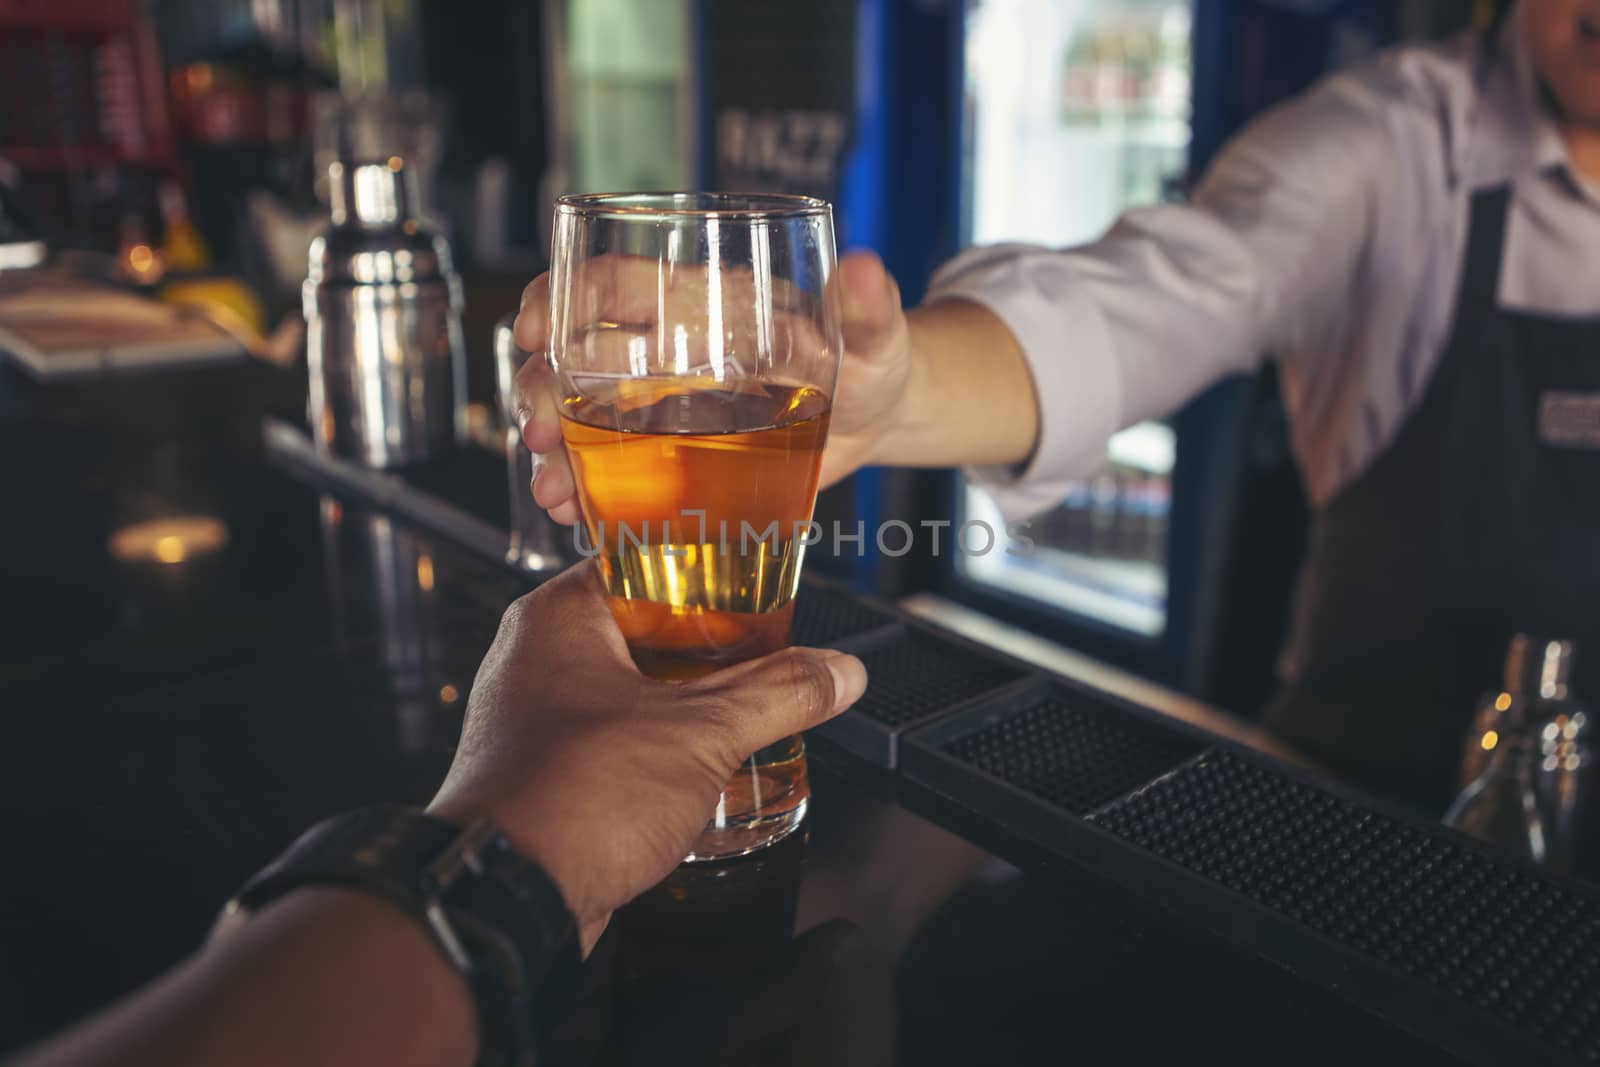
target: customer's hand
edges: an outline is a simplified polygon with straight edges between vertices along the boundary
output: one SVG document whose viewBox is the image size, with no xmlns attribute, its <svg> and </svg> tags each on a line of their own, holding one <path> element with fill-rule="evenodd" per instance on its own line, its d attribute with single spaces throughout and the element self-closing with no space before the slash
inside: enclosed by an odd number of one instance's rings
<svg viewBox="0 0 1600 1067">
<path fill-rule="evenodd" d="M 911 371 L 909 330 L 897 287 L 875 254 L 862 252 L 844 256 L 834 279 L 840 301 L 845 350 L 832 409 L 829 437 L 820 482 L 826 487 L 875 459 L 874 448 L 894 425 L 899 406 L 906 393 Z M 517 402 L 524 443 L 541 461 L 530 490 L 537 501 L 558 523 L 573 524 L 580 518 L 573 474 L 561 443 L 556 382 L 545 358 L 550 344 L 550 292 L 548 275 L 541 275 L 525 288 L 514 329 L 517 345 L 536 356 L 525 363 L 517 383 Z M 691 335 L 699 328 L 692 320 L 703 316 L 705 272 L 678 271 L 660 289 L 661 275 L 653 261 L 642 265 L 636 286 L 616 286 L 606 302 L 622 304 L 605 309 L 609 318 L 637 333 L 653 334 L 662 307 L 691 321 Z M 721 279 L 725 290 L 739 284 L 730 271 Z"/>
<path fill-rule="evenodd" d="M 577 565 L 510 606 L 476 677 L 455 762 L 429 810 L 460 822 L 487 815 L 555 880 L 584 932 L 586 950 L 598 936 L 611 912 L 660 880 L 680 862 L 710 818 L 727 779 L 755 750 L 818 724 L 853 703 L 866 687 L 865 669 L 848 654 L 793 648 L 685 683 L 646 679 L 635 667 L 605 601 L 593 562 Z"/>
</svg>

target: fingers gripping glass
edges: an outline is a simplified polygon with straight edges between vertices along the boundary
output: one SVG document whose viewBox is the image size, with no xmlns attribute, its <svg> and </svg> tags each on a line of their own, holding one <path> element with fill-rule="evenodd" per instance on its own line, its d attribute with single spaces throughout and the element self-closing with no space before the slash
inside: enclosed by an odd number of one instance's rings
<svg viewBox="0 0 1600 1067">
<path fill-rule="evenodd" d="M 550 359 L 560 401 L 561 428 L 590 542 L 596 551 L 613 612 L 640 669 L 654 677 L 685 680 L 786 646 L 842 349 L 831 214 L 826 202 L 800 197 L 697 194 L 630 194 L 562 198 L 557 204 L 551 276 Z M 797 736 L 757 752 L 727 785 L 717 811 L 688 858 L 706 859 L 748 852 L 779 840 L 800 825 L 809 798 L 803 743 Z"/>
</svg>

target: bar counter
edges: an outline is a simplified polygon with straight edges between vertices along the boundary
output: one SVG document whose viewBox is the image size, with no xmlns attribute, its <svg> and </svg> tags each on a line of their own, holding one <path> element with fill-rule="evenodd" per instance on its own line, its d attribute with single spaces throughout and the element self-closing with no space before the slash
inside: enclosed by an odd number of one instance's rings
<svg viewBox="0 0 1600 1067">
<path fill-rule="evenodd" d="M 41 387 L 0 366 L 0 478 L 7 515 L 0 527 L 1 796 L 8 830 L 0 895 L 0 1052 L 16 1049 L 105 1005 L 197 947 L 225 897 L 312 821 L 376 801 L 425 802 L 446 769 L 476 667 L 505 605 L 527 587 L 521 576 L 395 518 L 321 491 L 262 452 L 261 417 L 299 414 L 303 382 L 253 364 Z M 754 859 L 683 869 L 612 922 L 565 1017 L 554 1062 L 903 1064 L 1150 1063 L 1442 1064 L 1460 1062 L 1362 990 L 1297 975 L 1239 939 L 1215 934 L 1159 893 L 1141 894 L 970 811 L 821 737 L 811 741 L 814 801 L 806 832 Z"/>
</svg>

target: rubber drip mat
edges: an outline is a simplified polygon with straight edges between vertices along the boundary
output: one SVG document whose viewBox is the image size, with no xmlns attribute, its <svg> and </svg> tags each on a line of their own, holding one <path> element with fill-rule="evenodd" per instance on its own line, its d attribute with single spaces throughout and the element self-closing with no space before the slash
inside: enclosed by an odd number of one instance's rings
<svg viewBox="0 0 1600 1067">
<path fill-rule="evenodd" d="M 898 759 L 898 740 L 903 733 L 941 718 L 978 698 L 1029 677 L 1028 669 L 995 653 L 983 651 L 956 638 L 939 636 L 915 627 L 897 626 L 849 647 L 862 660 L 868 671 L 868 689 L 850 710 L 820 727 L 819 732 L 880 766 L 894 767 Z"/>
<path fill-rule="evenodd" d="M 1376 812 L 1245 757 L 1217 751 L 1098 813 L 1092 821 L 1119 837 L 1504 1021 L 1532 1037 L 1589 1062 L 1600 1062 L 1600 903 L 1590 895 L 1521 866 L 1501 861 L 1450 835 Z"/>
<path fill-rule="evenodd" d="M 978 770 L 1005 781 L 1063 811 L 1080 815 L 1093 811 L 1170 770 L 1202 751 L 1202 742 L 1134 718 L 1096 694 L 1052 685 L 1033 688 L 1008 702 L 1004 710 L 980 720 L 976 728 L 946 742 L 944 752 Z"/>
<path fill-rule="evenodd" d="M 791 644 L 813 647 L 828 647 L 897 623 L 896 616 L 870 604 L 854 595 L 831 584 L 815 580 L 804 580 L 796 597 L 791 637 Z"/>
<path fill-rule="evenodd" d="M 1010 838 L 1120 883 L 1249 952 L 1260 955 L 1467 1061 L 1484 1065 L 1600 1063 L 1600 890 L 1512 861 L 1450 831 L 1324 784 L 1302 772 L 1139 707 L 1075 684 L 1042 678 L 971 704 L 902 739 L 899 774 Z"/>
</svg>

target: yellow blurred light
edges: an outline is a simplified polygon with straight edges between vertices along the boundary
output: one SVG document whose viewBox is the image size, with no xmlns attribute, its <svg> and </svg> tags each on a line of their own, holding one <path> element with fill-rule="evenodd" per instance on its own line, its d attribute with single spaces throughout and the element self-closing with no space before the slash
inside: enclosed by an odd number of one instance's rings
<svg viewBox="0 0 1600 1067">
<path fill-rule="evenodd" d="M 141 242 L 126 246 L 119 252 L 119 263 L 124 276 L 130 281 L 140 285 L 149 286 L 159 282 L 165 272 L 165 264 L 161 253 L 147 243 Z"/>
<path fill-rule="evenodd" d="M 1492 750 L 1497 746 L 1499 738 L 1497 731 L 1489 730 L 1484 733 L 1480 742 L 1482 749 L 1486 751 Z"/>
<path fill-rule="evenodd" d="M 440 700 L 445 703 L 455 703 L 459 698 L 460 694 L 458 688 L 452 684 L 445 684 L 439 691 Z"/>
<path fill-rule="evenodd" d="M 176 535 L 167 535 L 158 539 L 153 546 L 153 553 L 156 559 L 165 563 L 175 563 L 182 562 L 187 556 L 186 546 L 182 538 Z"/>
<path fill-rule="evenodd" d="M 228 542 L 227 527 L 217 519 L 207 516 L 175 516 L 134 524 L 115 531 L 108 540 L 108 549 L 112 556 L 125 561 L 140 561 L 173 564 L 181 563 L 195 556 L 217 550 Z"/>
<path fill-rule="evenodd" d="M 431 591 L 434 587 L 434 568 L 431 556 L 420 555 L 417 562 L 417 576 L 419 587 L 424 591 Z"/>
<path fill-rule="evenodd" d="M 1495 700 L 1494 707 L 1498 710 L 1503 712 L 1509 709 L 1512 703 L 1512 699 L 1509 693 L 1502 692 Z"/>
<path fill-rule="evenodd" d="M 168 282 L 158 297 L 163 303 L 192 310 L 209 317 L 224 329 L 235 328 L 260 335 L 266 331 L 266 314 L 259 300 L 251 290 L 235 279 L 219 278 Z M 167 266 L 180 267 L 181 256 L 174 256 L 169 242 L 165 260 Z"/>
</svg>

